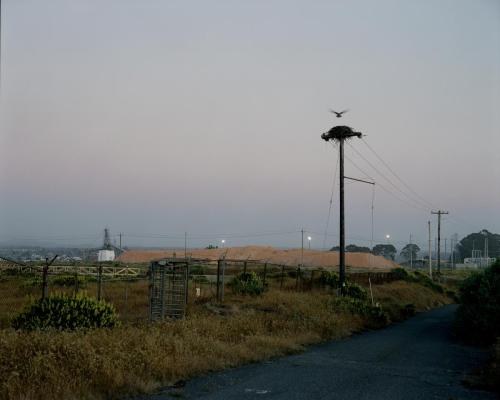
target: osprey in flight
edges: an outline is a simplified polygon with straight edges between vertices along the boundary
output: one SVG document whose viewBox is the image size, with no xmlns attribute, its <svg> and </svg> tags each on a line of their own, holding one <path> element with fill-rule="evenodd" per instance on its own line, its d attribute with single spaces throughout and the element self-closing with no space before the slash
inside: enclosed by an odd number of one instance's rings
<svg viewBox="0 0 500 400">
<path fill-rule="evenodd" d="M 334 113 L 338 119 L 339 118 L 342 117 L 343 114 L 349 111 L 348 109 L 344 110 L 340 112 L 337 112 L 331 109 L 330 108 L 330 112 Z"/>
</svg>

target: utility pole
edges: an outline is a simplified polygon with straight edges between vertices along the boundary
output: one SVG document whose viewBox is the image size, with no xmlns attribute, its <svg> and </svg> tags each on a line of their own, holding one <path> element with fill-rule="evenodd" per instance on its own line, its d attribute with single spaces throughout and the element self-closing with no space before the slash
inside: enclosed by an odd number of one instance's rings
<svg viewBox="0 0 500 400">
<path fill-rule="evenodd" d="M 302 227 L 301 232 L 301 261 L 300 265 L 303 266 L 303 260 L 304 244 L 304 230 Z"/>
<path fill-rule="evenodd" d="M 413 266 L 413 253 L 412 238 L 412 234 L 410 233 L 409 243 L 410 245 L 410 267 L 412 270 Z"/>
<path fill-rule="evenodd" d="M 335 126 L 326 133 L 322 134 L 321 138 L 326 141 L 333 140 L 337 141 L 339 144 L 340 181 L 339 200 L 340 213 L 339 222 L 339 227 L 340 233 L 339 238 L 340 242 L 339 245 L 340 249 L 339 260 L 339 277 L 341 294 L 345 295 L 345 216 L 344 193 L 344 141 L 353 137 L 362 138 L 362 133 L 353 131 L 349 126 Z"/>
<path fill-rule="evenodd" d="M 185 232 L 184 237 L 184 256 L 186 260 L 187 258 L 187 232 Z"/>
<path fill-rule="evenodd" d="M 447 238 L 444 239 L 445 244 L 444 247 L 445 245 L 444 250 L 444 257 L 446 261 L 448 261 L 447 252 Z"/>
<path fill-rule="evenodd" d="M 436 211 L 431 211 L 431 215 L 432 214 L 438 215 L 438 236 L 437 240 L 438 260 L 437 259 L 438 267 L 437 272 L 439 276 L 441 272 L 441 262 L 440 251 L 441 231 L 441 216 L 444 215 L 449 214 L 449 212 L 440 210 Z"/>
<path fill-rule="evenodd" d="M 456 236 L 454 235 L 450 238 L 451 244 L 450 243 L 451 249 L 450 248 L 451 253 L 451 268 L 454 269 L 455 267 L 455 258 L 454 254 L 455 250 L 456 242 L 457 239 L 453 236 Z"/>
<path fill-rule="evenodd" d="M 429 276 L 432 280 L 432 257 L 431 238 L 431 221 L 428 221 L 428 250 L 429 254 L 428 258 L 429 268 Z"/>
<path fill-rule="evenodd" d="M 122 233 L 119 233 L 119 246 L 121 250 L 122 248 Z"/>
</svg>

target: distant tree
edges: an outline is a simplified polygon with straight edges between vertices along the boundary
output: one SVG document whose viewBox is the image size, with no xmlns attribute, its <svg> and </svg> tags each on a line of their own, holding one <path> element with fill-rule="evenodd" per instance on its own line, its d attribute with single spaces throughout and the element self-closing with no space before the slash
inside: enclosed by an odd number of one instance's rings
<svg viewBox="0 0 500 400">
<path fill-rule="evenodd" d="M 346 251 L 349 252 L 355 252 L 366 253 L 370 253 L 371 251 L 369 247 L 359 246 L 352 244 L 348 244 L 350 245 L 346 246 Z"/>
<path fill-rule="evenodd" d="M 411 257 L 414 260 L 416 260 L 418 253 L 420 250 L 419 246 L 416 244 L 408 244 L 403 247 L 403 248 L 400 253 L 401 257 L 406 260 L 409 261 Z"/>
<path fill-rule="evenodd" d="M 354 244 L 350 244 L 346 246 L 346 252 L 352 252 L 369 253 L 371 252 L 370 248 L 361 246 L 358 246 Z M 335 246 L 331 248 L 330 251 L 340 251 L 340 247 L 339 246 Z"/>
<path fill-rule="evenodd" d="M 388 259 L 394 260 L 397 253 L 397 251 L 395 247 L 391 244 L 378 244 L 373 247 L 372 254 L 373 252 L 373 254 L 382 256 Z"/>
<path fill-rule="evenodd" d="M 204 248 L 206 249 L 210 249 L 208 250 L 214 249 L 218 249 L 218 246 L 215 246 L 211 244 L 210 244 L 206 247 Z"/>
<path fill-rule="evenodd" d="M 472 257 L 472 250 L 481 250 L 484 257 L 484 249 L 485 241 L 488 240 L 488 253 L 489 257 L 493 257 L 500 258 L 500 234 L 491 233 L 485 229 L 477 233 L 472 233 L 463 238 L 456 246 L 456 250 L 457 250 L 461 259 Z"/>
</svg>

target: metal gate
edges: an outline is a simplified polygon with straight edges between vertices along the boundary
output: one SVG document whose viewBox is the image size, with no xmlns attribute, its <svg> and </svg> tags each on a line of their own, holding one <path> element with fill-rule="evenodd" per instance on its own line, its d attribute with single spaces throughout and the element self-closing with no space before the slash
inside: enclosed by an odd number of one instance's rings
<svg viewBox="0 0 500 400">
<path fill-rule="evenodd" d="M 150 268 L 150 321 L 154 321 L 166 318 L 180 319 L 184 317 L 187 303 L 188 269 L 188 262 L 184 259 L 166 259 L 152 262 Z"/>
</svg>

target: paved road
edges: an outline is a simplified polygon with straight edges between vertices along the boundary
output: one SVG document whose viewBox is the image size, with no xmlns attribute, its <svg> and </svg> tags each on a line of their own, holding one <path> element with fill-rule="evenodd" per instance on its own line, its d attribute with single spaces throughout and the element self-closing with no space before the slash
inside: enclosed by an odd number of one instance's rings
<svg viewBox="0 0 500 400">
<path fill-rule="evenodd" d="M 365 333 L 343 340 L 313 347 L 304 353 L 209 375 L 192 380 L 181 389 L 167 389 L 162 393 L 147 398 L 153 400 L 177 398 L 194 399 L 274 399 L 284 400 L 303 399 L 406 399 L 493 399 L 497 397 L 489 393 L 467 389 L 461 383 L 464 374 L 482 363 L 487 356 L 484 351 L 458 344 L 449 336 L 455 306 L 446 306 L 417 316 L 403 323 L 393 325 L 387 329 Z"/>
</svg>

